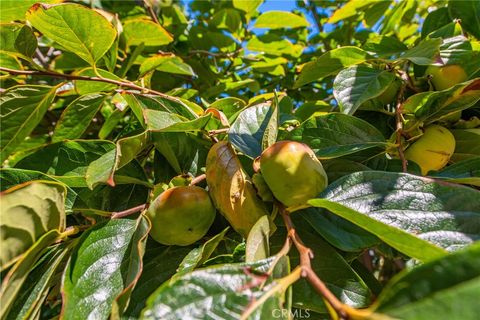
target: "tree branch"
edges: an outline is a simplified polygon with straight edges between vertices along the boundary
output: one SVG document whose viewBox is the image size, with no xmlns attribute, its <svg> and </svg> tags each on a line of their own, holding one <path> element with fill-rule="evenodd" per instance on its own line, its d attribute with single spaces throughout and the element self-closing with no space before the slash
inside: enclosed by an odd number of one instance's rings
<svg viewBox="0 0 480 320">
<path fill-rule="evenodd" d="M 337 313 L 340 319 L 348 319 L 348 314 L 344 304 L 336 298 L 336 296 L 329 290 L 325 284 L 317 275 L 311 266 L 311 259 L 313 259 L 313 251 L 305 245 L 297 234 L 289 213 L 282 204 L 279 209 L 287 229 L 288 235 L 297 249 L 300 255 L 300 266 L 302 271 L 301 274 L 314 288 L 318 293 L 322 295 L 325 299 Z"/>
<path fill-rule="evenodd" d="M 202 174 L 192 179 L 189 185 L 192 186 L 197 184 L 206 179 L 206 174 Z"/>
<path fill-rule="evenodd" d="M 111 219 L 116 219 L 125 217 L 130 215 L 144 210 L 145 208 L 146 210 L 146 204 L 143 204 L 138 206 L 122 211 L 116 212 L 112 212 Z"/>
<path fill-rule="evenodd" d="M 12 75 L 18 75 L 41 76 L 47 76 L 56 78 L 60 78 L 70 80 L 75 80 L 92 81 L 108 83 L 117 85 L 121 87 L 127 88 L 155 95 L 174 102 L 184 105 L 182 101 L 176 97 L 171 96 L 161 92 L 143 87 L 132 83 L 134 82 L 117 80 L 94 76 L 80 76 L 68 74 L 64 74 L 56 72 L 51 71 L 31 70 L 18 70 L 0 67 L 0 71 L 6 72 Z"/>
<path fill-rule="evenodd" d="M 156 23 L 160 25 L 161 25 L 156 14 L 153 9 L 150 3 L 146 0 L 144 0 L 144 5 L 146 8 L 149 14 L 154 21 Z"/>
</svg>

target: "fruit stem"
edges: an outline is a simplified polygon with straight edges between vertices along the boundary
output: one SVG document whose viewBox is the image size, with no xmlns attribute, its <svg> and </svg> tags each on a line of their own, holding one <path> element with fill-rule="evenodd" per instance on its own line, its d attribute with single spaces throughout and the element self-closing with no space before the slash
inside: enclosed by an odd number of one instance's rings
<svg viewBox="0 0 480 320">
<path fill-rule="evenodd" d="M 111 217 L 111 219 L 116 219 L 125 217 L 138 212 L 142 211 L 146 208 L 147 204 L 143 204 L 123 211 L 116 212 L 112 212 Z"/>
<path fill-rule="evenodd" d="M 297 233 L 288 211 L 283 205 L 277 204 L 287 229 L 288 235 L 297 249 L 300 255 L 300 260 L 301 276 L 305 278 L 324 299 L 328 302 L 338 315 L 338 319 L 348 319 L 348 314 L 347 310 L 349 310 L 328 288 L 311 267 L 311 260 L 314 257 L 313 252 L 310 248 L 305 245 Z"/>
<path fill-rule="evenodd" d="M 206 179 L 206 174 L 201 174 L 203 175 L 200 175 L 192 179 L 189 185 L 192 186 L 197 184 Z"/>
</svg>

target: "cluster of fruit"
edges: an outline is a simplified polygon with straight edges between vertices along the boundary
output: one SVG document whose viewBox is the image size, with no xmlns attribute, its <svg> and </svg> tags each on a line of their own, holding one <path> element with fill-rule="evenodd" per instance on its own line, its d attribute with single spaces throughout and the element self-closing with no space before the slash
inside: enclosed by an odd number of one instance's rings
<svg viewBox="0 0 480 320">
<path fill-rule="evenodd" d="M 321 163 L 310 148 L 305 144 L 293 141 L 279 141 L 265 150 L 258 159 L 260 172 L 254 175 L 253 181 L 257 188 L 262 200 L 273 200 L 273 197 L 287 207 L 301 206 L 324 190 L 328 184 L 328 178 Z M 203 238 L 215 219 L 216 209 L 208 193 L 205 189 L 195 186 L 180 186 L 166 190 L 153 201 L 146 214 L 152 222 L 151 237 L 164 245 L 189 245 Z M 422 136 L 408 147 L 405 152 L 405 158 L 415 162 L 420 166 L 423 176 L 432 170 L 439 170 L 447 164 L 455 149 L 455 140 L 453 135 L 448 129 L 434 123 L 425 128 Z M 466 80 L 467 76 L 461 67 L 453 65 L 441 67 L 432 66 L 427 69 L 428 74 L 437 90 L 443 90 Z M 394 82 L 378 99 L 391 102 L 397 94 L 400 85 L 398 81 Z M 228 213 L 222 212 L 229 219 Z"/>
</svg>

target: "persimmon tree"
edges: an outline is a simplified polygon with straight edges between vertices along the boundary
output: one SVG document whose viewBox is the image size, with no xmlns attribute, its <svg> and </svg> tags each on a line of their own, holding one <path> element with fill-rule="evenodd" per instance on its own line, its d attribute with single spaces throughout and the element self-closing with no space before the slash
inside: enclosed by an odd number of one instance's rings
<svg viewBox="0 0 480 320">
<path fill-rule="evenodd" d="M 297 1 L 295 9 L 266 10 L 262 0 L 204 1 L 59 1 L 0 1 L 1 164 L 1 319 L 304 319 L 478 319 L 480 284 L 480 202 L 480 1 L 327 1 Z"/>
</svg>

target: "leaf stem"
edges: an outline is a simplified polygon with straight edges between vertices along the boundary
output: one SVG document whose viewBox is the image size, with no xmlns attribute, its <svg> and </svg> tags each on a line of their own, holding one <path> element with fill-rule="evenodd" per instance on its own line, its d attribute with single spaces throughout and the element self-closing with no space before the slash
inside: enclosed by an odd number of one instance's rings
<svg viewBox="0 0 480 320">
<path fill-rule="evenodd" d="M 324 299 L 328 302 L 338 315 L 339 319 L 348 319 L 347 307 L 328 289 L 324 282 L 320 279 L 311 266 L 311 259 L 313 259 L 313 251 L 305 245 L 296 232 L 296 230 L 287 210 L 281 203 L 279 209 L 287 229 L 288 235 L 297 249 L 300 255 L 301 276 L 305 278 Z"/>
<path fill-rule="evenodd" d="M 112 212 L 111 219 L 116 219 L 125 217 L 130 215 L 144 210 L 148 206 L 145 204 L 143 204 L 138 206 L 122 211 L 116 212 Z"/>
</svg>

